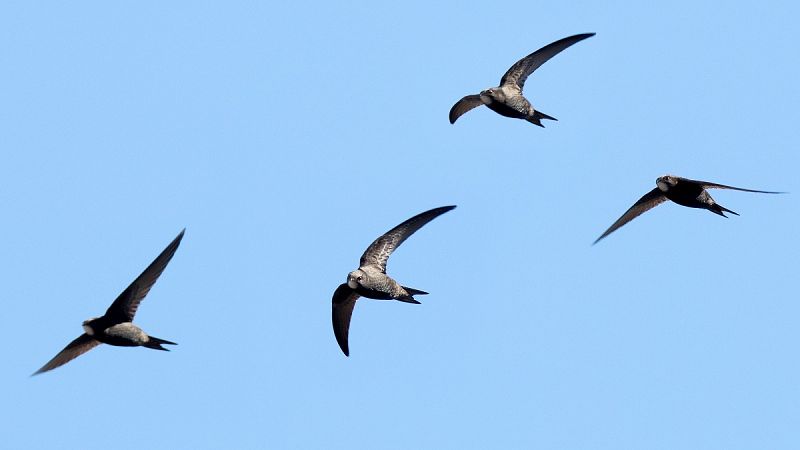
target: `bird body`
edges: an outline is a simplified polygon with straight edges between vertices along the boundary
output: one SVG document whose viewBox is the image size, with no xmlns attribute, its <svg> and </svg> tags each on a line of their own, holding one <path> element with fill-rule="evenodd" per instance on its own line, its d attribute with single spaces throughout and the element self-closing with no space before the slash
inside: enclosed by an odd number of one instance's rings
<svg viewBox="0 0 800 450">
<path fill-rule="evenodd" d="M 372 299 L 381 300 L 397 300 L 412 303 L 420 303 L 413 298 L 413 295 L 422 294 L 427 294 L 427 292 L 402 286 L 392 278 L 382 272 L 377 267 L 367 266 L 351 272 L 348 276 L 347 286 L 354 290 L 361 296 Z"/>
<path fill-rule="evenodd" d="M 582 40 L 594 35 L 594 32 L 567 37 L 547 45 L 516 62 L 502 77 L 499 86 L 486 89 L 478 95 L 467 95 L 453 105 L 449 114 L 450 123 L 454 124 L 461 115 L 478 106 L 484 105 L 497 113 L 506 117 L 522 119 L 542 127 L 541 119 L 558 120 L 553 117 L 537 111 L 522 93 L 527 77 L 548 60 L 570 46 Z"/>
<path fill-rule="evenodd" d="M 341 284 L 334 292 L 332 300 L 332 320 L 334 332 L 337 342 L 345 355 L 349 357 L 349 346 L 348 342 L 349 328 L 353 310 L 357 299 L 361 297 L 379 300 L 397 300 L 402 302 L 420 304 L 413 295 L 424 295 L 428 292 L 403 286 L 386 274 L 386 264 L 391 253 L 412 234 L 429 222 L 440 215 L 455 208 L 455 206 L 447 206 L 430 210 L 417 215 L 403 222 L 375 240 L 361 256 L 359 268 L 349 273 L 346 282 Z"/>
<path fill-rule="evenodd" d="M 132 322 L 140 303 L 145 297 L 170 261 L 182 240 L 185 230 L 183 230 L 159 255 L 117 298 L 109 307 L 104 315 L 84 321 L 83 326 L 85 333 L 74 340 L 33 375 L 39 374 L 58 367 L 85 353 L 101 343 L 116 346 L 130 347 L 141 346 L 153 349 L 168 351 L 162 344 L 178 345 L 173 342 L 150 336 Z"/>
<path fill-rule="evenodd" d="M 115 346 L 125 346 L 127 347 L 140 346 L 161 350 L 168 351 L 168 349 L 161 347 L 162 343 L 177 345 L 176 343 L 157 338 L 150 336 L 137 326 L 130 322 L 115 323 L 109 320 L 105 317 L 101 317 L 85 321 L 83 326 L 86 334 L 99 342 Z"/>
<path fill-rule="evenodd" d="M 716 203 L 707 190 L 712 188 L 733 190 L 756 193 L 779 194 L 783 192 L 754 190 L 741 188 L 704 181 L 694 180 L 671 175 L 666 175 L 656 179 L 657 187 L 643 196 L 601 235 L 594 243 L 596 243 L 643 213 L 665 201 L 670 200 L 680 205 L 692 208 L 705 209 L 726 218 L 725 212 L 737 215 L 739 214 Z"/>
</svg>

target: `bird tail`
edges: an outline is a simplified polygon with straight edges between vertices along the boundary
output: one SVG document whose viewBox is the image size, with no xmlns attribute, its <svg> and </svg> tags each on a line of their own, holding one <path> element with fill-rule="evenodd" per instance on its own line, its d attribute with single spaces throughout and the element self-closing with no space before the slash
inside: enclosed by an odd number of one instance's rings
<svg viewBox="0 0 800 450">
<path fill-rule="evenodd" d="M 145 347 L 158 350 L 168 351 L 170 350 L 161 346 L 163 345 L 160 344 L 177 345 L 177 343 L 162 339 L 151 336 L 149 336 L 149 341 L 144 345 Z"/>
<path fill-rule="evenodd" d="M 543 113 L 539 111 L 534 110 L 533 115 L 528 117 L 526 120 L 538 126 L 543 127 L 545 126 L 541 122 L 542 119 L 557 121 L 558 119 Z"/>
<path fill-rule="evenodd" d="M 716 203 L 714 203 L 710 208 L 711 211 L 715 213 L 724 217 L 728 217 L 723 212 L 727 212 L 738 216 L 739 214 Z"/>
<path fill-rule="evenodd" d="M 402 286 L 403 288 L 409 295 L 397 298 L 397 300 L 404 302 L 416 304 L 420 304 L 422 303 L 413 298 L 414 295 L 426 295 L 429 293 L 424 291 L 404 286 Z"/>
</svg>

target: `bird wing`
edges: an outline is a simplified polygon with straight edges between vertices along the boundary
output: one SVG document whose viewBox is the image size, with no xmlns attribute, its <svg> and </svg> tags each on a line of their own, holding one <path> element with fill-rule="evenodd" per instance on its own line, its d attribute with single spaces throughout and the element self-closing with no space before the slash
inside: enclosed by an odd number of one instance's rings
<svg viewBox="0 0 800 450">
<path fill-rule="evenodd" d="M 101 343 L 85 333 L 80 336 L 71 342 L 53 358 L 32 375 L 36 375 L 51 370 L 63 365 L 81 355 L 87 352 Z"/>
<path fill-rule="evenodd" d="M 703 189 L 725 189 L 757 193 L 780 194 L 786 193 L 785 192 L 769 191 L 756 190 L 741 188 L 720 184 L 704 181 L 679 178 L 683 181 L 687 181 L 693 183 L 699 184 Z"/>
<path fill-rule="evenodd" d="M 655 188 L 643 196 L 603 233 L 593 244 L 595 244 L 605 237 L 643 213 L 649 210 L 663 202 L 667 199 L 663 194 L 659 188 Z"/>
<path fill-rule="evenodd" d="M 538 68 L 554 56 L 572 45 L 578 42 L 594 35 L 596 33 L 587 33 L 570 36 L 559 40 L 545 46 L 516 62 L 501 78 L 500 86 L 508 84 L 516 85 L 522 90 L 527 77 Z"/>
<path fill-rule="evenodd" d="M 406 239 L 423 226 L 440 215 L 455 208 L 457 206 L 447 206 L 435 208 L 419 214 L 403 222 L 375 240 L 366 250 L 361 257 L 360 262 L 361 267 L 372 265 L 378 267 L 384 274 L 386 271 L 386 264 L 389 257 L 394 250 L 403 243 Z"/>
<path fill-rule="evenodd" d="M 178 247 L 183 237 L 185 230 L 184 228 L 179 234 L 161 253 L 116 299 L 111 305 L 106 312 L 106 316 L 120 322 L 128 322 L 132 321 L 141 302 L 150 290 L 170 261 Z"/>
<path fill-rule="evenodd" d="M 469 95 L 464 97 L 460 100 L 454 104 L 449 113 L 449 120 L 451 124 L 454 124 L 459 117 L 469 111 L 483 104 L 481 100 L 480 95 Z"/>
<path fill-rule="evenodd" d="M 357 292 L 352 289 L 344 282 L 334 291 L 332 302 L 332 321 L 334 334 L 338 344 L 345 355 L 349 356 L 348 336 L 350 323 L 352 314 L 356 301 L 360 296 Z"/>
</svg>

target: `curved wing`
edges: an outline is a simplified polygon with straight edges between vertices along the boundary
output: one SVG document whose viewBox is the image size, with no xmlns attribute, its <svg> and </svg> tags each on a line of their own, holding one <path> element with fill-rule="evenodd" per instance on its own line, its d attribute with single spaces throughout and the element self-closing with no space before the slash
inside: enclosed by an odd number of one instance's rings
<svg viewBox="0 0 800 450">
<path fill-rule="evenodd" d="M 332 321 L 334 334 L 341 349 L 346 356 L 349 356 L 349 349 L 348 342 L 349 328 L 352 314 L 356 301 L 360 296 L 357 292 L 353 290 L 344 282 L 336 290 L 333 295 L 332 304 Z"/>
<path fill-rule="evenodd" d="M 454 124 L 459 117 L 465 113 L 483 104 L 480 98 L 480 95 L 469 95 L 464 97 L 460 100 L 454 104 L 449 113 L 449 120 L 451 124 Z"/>
<path fill-rule="evenodd" d="M 513 84 L 517 86 L 522 90 L 527 77 L 538 68 L 554 56 L 574 44 L 580 41 L 595 35 L 595 33 L 586 33 L 571 36 L 559 40 L 545 46 L 516 62 L 501 78 L 500 86 L 507 84 Z"/>
<path fill-rule="evenodd" d="M 693 183 L 698 184 L 704 189 L 725 189 L 756 193 L 781 194 L 786 192 L 768 191 L 756 190 L 741 188 L 725 185 L 704 181 L 686 179 L 684 178 L 680 178 L 681 180 L 686 181 Z"/>
<path fill-rule="evenodd" d="M 615 222 L 593 243 L 593 245 L 613 232 L 626 224 L 643 213 L 649 210 L 663 202 L 667 199 L 663 194 L 660 189 L 655 188 L 642 197 L 631 207 Z"/>
<path fill-rule="evenodd" d="M 63 365 L 81 355 L 87 352 L 101 343 L 88 335 L 84 333 L 70 343 L 60 352 L 41 368 L 32 375 L 36 375 L 56 368 Z"/>
<path fill-rule="evenodd" d="M 178 247 L 185 233 L 185 228 L 161 253 L 116 299 L 107 310 L 105 315 L 110 318 L 118 322 L 132 322 L 140 303 L 149 292 L 152 287 L 170 261 Z"/>
<path fill-rule="evenodd" d="M 386 271 L 386 264 L 389 257 L 394 250 L 403 243 L 406 239 L 423 226 L 438 216 L 455 208 L 456 206 L 451 206 L 439 207 L 419 214 L 405 221 L 392 229 L 374 241 L 361 256 L 360 263 L 360 268 L 371 265 L 378 267 L 384 274 Z"/>
</svg>

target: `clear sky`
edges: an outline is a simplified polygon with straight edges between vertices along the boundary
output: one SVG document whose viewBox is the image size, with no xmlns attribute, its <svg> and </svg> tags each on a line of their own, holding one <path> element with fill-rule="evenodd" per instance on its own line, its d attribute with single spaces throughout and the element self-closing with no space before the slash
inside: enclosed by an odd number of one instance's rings
<svg viewBox="0 0 800 450">
<path fill-rule="evenodd" d="M 0 374 L 2 447 L 12 449 L 219 449 L 224 448 L 431 449 L 710 449 L 800 449 L 798 254 L 798 131 L 800 97 L 796 2 L 704 4 L 700 2 L 393 2 L 175 2 L 5 2 L 0 7 L 0 179 L 4 368 Z M 433 221 L 405 242 L 389 261 L 389 273 L 403 284 L 430 292 L 419 305 L 363 300 L 356 306 L 350 333 L 351 358 L 343 357 L 331 330 L 331 296 L 373 239 L 418 212 L 452 203 L 459 207 Z M 180 343 L 170 353 L 103 345 L 51 373 L 28 377 L 81 332 L 81 321 L 99 314 L 185 226 L 184 243 L 137 313 L 136 323 L 153 335 Z M 559 119 L 543 129 L 478 108 L 449 125 L 448 108 L 461 97 L 492 86 L 515 60 L 557 39 L 584 31 L 598 33 L 554 57 L 529 78 L 525 92 L 538 109 Z M 727 219 L 667 202 L 592 246 L 594 240 L 665 173 L 749 188 L 792 192 L 781 196 L 714 190 L 718 202 L 742 215 Z"/>
</svg>

